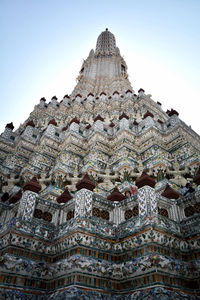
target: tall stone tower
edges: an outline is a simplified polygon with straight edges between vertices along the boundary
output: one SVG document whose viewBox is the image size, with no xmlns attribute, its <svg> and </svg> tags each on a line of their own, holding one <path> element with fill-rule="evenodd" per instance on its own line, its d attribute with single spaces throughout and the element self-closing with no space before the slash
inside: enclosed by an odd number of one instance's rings
<svg viewBox="0 0 200 300">
<path fill-rule="evenodd" d="M 135 94 L 128 79 L 127 66 L 117 47 L 114 35 L 106 29 L 97 39 L 96 50 L 91 50 L 88 57 L 81 67 L 77 83 L 71 95 L 66 95 L 60 102 L 54 95 L 48 105 L 44 97 L 37 104 L 27 120 L 15 131 L 12 123 L 7 124 L 4 131 L 0 136 L 0 238 L 0 299 L 31 299 L 35 300 L 52 299 L 180 299 L 199 299 L 200 265 L 200 137 L 180 119 L 177 110 L 171 109 L 163 112 L 161 103 L 155 101 L 141 89 Z"/>
</svg>

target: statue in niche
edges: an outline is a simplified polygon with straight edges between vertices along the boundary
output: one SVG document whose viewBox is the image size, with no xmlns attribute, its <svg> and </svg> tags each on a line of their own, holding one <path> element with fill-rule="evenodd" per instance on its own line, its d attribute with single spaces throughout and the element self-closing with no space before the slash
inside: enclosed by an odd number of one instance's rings
<svg viewBox="0 0 200 300">
<path fill-rule="evenodd" d="M 156 181 L 157 182 L 159 182 L 163 180 L 164 178 L 165 180 L 165 175 L 164 171 L 160 168 L 157 170 Z"/>
<path fill-rule="evenodd" d="M 105 170 L 105 174 L 98 173 L 98 176 L 104 180 L 103 183 L 98 184 L 98 187 L 103 188 L 101 189 L 109 190 L 115 187 L 114 186 L 114 185 L 111 180 L 113 179 L 117 179 L 118 178 L 118 174 L 111 175 L 110 169 L 108 165 L 107 166 Z"/>
<path fill-rule="evenodd" d="M 123 181 L 127 181 L 130 182 L 131 181 L 130 176 L 130 172 L 127 171 L 127 169 L 124 169 L 123 176 Z"/>
<path fill-rule="evenodd" d="M 57 187 L 61 189 L 64 189 L 65 187 L 64 181 L 62 177 L 63 176 L 59 176 L 57 179 L 56 186 Z"/>
<path fill-rule="evenodd" d="M 137 172 L 131 171 L 130 175 L 132 176 L 130 177 L 136 177 L 136 178 L 140 177 L 144 169 L 143 163 L 142 162 L 141 157 L 139 157 L 138 162 Z"/>
<path fill-rule="evenodd" d="M 75 169 L 74 167 L 73 177 L 71 177 L 67 175 L 65 177 L 66 180 L 70 182 L 72 183 L 68 185 L 67 185 L 70 191 L 76 191 L 76 185 L 80 179 L 78 176 L 79 176 L 78 165 L 76 165 Z"/>
<path fill-rule="evenodd" d="M 10 178 L 7 179 L 7 185 L 2 186 L 2 190 L 4 193 L 7 192 L 11 191 L 14 186 L 18 183 L 19 183 L 20 179 L 18 177 L 16 180 L 15 175 L 15 174 L 13 171 L 10 175 Z"/>
<path fill-rule="evenodd" d="M 42 190 L 46 188 L 47 185 L 51 183 L 52 179 L 52 174 L 48 176 L 50 177 L 46 177 L 47 171 L 43 168 L 41 172 L 40 178 L 39 181 L 42 187 Z"/>
<path fill-rule="evenodd" d="M 169 168 L 167 168 L 167 174 L 173 175 L 174 177 L 175 178 L 169 180 L 171 181 L 177 185 L 180 186 L 185 186 L 187 182 L 187 181 L 183 176 L 184 173 L 185 175 L 188 171 L 188 168 L 184 168 L 184 170 L 180 170 L 180 166 L 177 160 L 175 160 L 172 165 L 174 170 L 169 170 Z"/>
</svg>

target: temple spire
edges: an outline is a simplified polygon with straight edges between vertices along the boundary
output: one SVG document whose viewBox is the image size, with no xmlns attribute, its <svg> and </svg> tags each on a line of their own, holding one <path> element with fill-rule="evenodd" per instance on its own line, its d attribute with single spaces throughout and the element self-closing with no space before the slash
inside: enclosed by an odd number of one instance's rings
<svg viewBox="0 0 200 300">
<path fill-rule="evenodd" d="M 113 92 L 117 90 L 119 94 L 124 94 L 128 90 L 132 90 L 131 84 L 128 79 L 127 68 L 126 63 L 120 54 L 119 48 L 116 45 L 116 40 L 114 35 L 106 28 L 99 36 L 97 40 L 95 52 L 91 50 L 87 59 L 83 63 L 80 70 L 78 78 L 78 83 L 73 91 L 71 96 L 74 97 L 79 94 L 86 98 L 89 93 L 95 94 L 95 96 L 99 95 L 103 92 L 108 95 L 113 95 Z"/>
</svg>

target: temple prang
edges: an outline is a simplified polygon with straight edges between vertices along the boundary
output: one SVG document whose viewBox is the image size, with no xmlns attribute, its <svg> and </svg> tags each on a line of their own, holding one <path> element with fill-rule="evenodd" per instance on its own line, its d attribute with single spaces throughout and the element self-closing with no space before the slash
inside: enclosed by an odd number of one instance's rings
<svg viewBox="0 0 200 300">
<path fill-rule="evenodd" d="M 48 104 L 43 96 L 35 106 L 29 117 L 15 130 L 12 122 L 8 123 L 0 138 L 0 299 L 46 300 L 51 299 L 123 299 L 158 299 L 197 300 L 200 295 L 200 137 L 179 118 L 179 113 L 173 108 L 164 111 L 160 102 L 155 100 L 141 88 L 138 93 L 134 91 L 128 78 L 127 65 L 116 44 L 115 36 L 107 29 L 98 36 L 95 52 L 91 50 L 81 66 L 76 85 L 71 94 L 59 99 L 54 95 Z"/>
</svg>

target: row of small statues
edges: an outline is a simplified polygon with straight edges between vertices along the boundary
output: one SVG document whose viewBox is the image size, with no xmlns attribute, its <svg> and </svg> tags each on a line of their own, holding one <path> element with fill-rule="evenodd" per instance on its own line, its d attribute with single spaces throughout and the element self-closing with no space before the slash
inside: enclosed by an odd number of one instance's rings
<svg viewBox="0 0 200 300">
<path fill-rule="evenodd" d="M 104 174 L 92 168 L 87 169 L 89 175 L 93 176 L 94 180 L 98 182 L 99 179 L 104 181 L 98 184 L 98 187 L 108 191 L 114 187 L 113 181 L 120 184 L 120 183 L 125 181 L 129 181 L 133 182 L 133 179 L 140 177 L 144 169 L 144 166 L 141 160 L 139 160 L 137 171 L 133 170 L 129 167 L 124 167 L 119 171 L 113 174 L 110 169 L 108 164 Z M 64 177 L 58 176 L 54 179 L 52 174 L 46 177 L 46 171 L 42 170 L 40 177 L 38 180 L 42 186 L 42 191 L 47 186 L 54 181 L 56 186 L 61 188 L 65 188 L 65 182 L 69 182 L 68 186 L 69 190 L 74 191 L 76 190 L 76 184 L 80 179 L 79 175 L 78 166 L 76 166 L 73 173 L 73 176 L 65 175 Z M 166 167 L 166 171 L 160 168 L 157 171 L 156 177 L 158 182 L 165 178 L 166 174 L 174 178 L 170 178 L 170 181 L 180 187 L 185 187 L 188 182 L 190 178 L 185 179 L 184 175 L 189 173 L 188 167 L 181 170 L 179 164 L 176 160 L 173 164 L 173 171 Z M 10 178 L 7 179 L 7 185 L 3 186 L 2 191 L 5 192 L 9 192 L 13 186 L 17 185 L 20 180 L 19 178 L 15 178 L 15 174 L 11 172 Z M 147 174 L 154 176 L 154 173 L 151 169 Z"/>
</svg>

